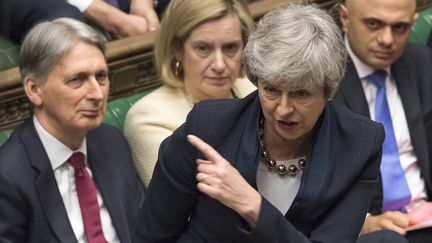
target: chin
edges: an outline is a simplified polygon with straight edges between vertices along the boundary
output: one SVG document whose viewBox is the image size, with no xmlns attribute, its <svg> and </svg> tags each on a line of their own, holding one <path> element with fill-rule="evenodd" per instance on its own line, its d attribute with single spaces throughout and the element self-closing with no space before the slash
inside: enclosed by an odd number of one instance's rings
<svg viewBox="0 0 432 243">
<path fill-rule="evenodd" d="M 228 85 L 221 88 L 222 87 L 218 87 L 212 91 L 211 90 L 211 95 L 212 93 L 214 97 L 219 98 L 226 98 L 226 97 L 231 95 L 231 87 L 233 86 L 229 85 L 228 87 Z"/>
<path fill-rule="evenodd" d="M 375 57 L 370 61 L 370 65 L 374 67 L 375 68 L 380 69 L 384 69 L 388 67 L 394 63 L 393 59 L 383 59 Z"/>
<path fill-rule="evenodd" d="M 87 121 L 83 124 L 80 127 L 84 130 L 88 130 L 86 131 L 94 129 L 100 126 L 102 122 L 102 119 L 98 119 L 100 118 L 96 119 L 92 119 Z"/>
</svg>

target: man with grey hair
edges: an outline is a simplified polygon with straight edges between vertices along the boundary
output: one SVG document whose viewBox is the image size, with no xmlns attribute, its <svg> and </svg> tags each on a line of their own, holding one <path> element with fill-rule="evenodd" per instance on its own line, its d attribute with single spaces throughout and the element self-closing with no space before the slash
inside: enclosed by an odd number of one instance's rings
<svg viewBox="0 0 432 243">
<path fill-rule="evenodd" d="M 127 143 L 119 131 L 101 123 L 106 107 L 109 89 L 108 69 L 104 52 L 103 39 L 93 29 L 79 21 L 65 18 L 61 18 L 51 22 L 44 22 L 34 27 L 26 37 L 22 45 L 20 56 L 20 70 L 26 95 L 34 107 L 34 115 L 17 128 L 6 143 L 0 149 L 0 242 L 77 242 L 81 243 L 122 242 L 132 242 L 138 220 L 138 213 L 144 200 L 144 190 L 135 170 Z"/>
<path fill-rule="evenodd" d="M 432 199 L 432 166 L 431 162 L 432 140 L 432 54 L 429 48 L 408 43 L 411 27 L 416 18 L 416 0 L 347 0 L 340 7 L 341 20 L 345 34 L 345 42 L 350 57 L 345 76 L 341 83 L 336 98 L 352 110 L 382 123 L 386 131 L 386 139 L 383 145 L 383 157 L 380 170 L 381 182 L 369 210 L 370 214 L 366 217 L 362 230 L 362 235 L 381 230 L 391 230 L 405 236 L 411 242 L 432 242 L 432 228 L 409 231 L 409 228 L 414 222 L 408 213 L 432 206 L 426 202 Z M 420 214 L 430 215 L 425 212 Z"/>
</svg>

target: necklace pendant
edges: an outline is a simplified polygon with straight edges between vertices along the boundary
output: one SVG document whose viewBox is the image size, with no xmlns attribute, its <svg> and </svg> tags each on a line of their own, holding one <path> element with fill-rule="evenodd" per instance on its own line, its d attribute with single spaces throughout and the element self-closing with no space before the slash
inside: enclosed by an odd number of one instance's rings
<svg viewBox="0 0 432 243">
<path fill-rule="evenodd" d="M 278 173 L 281 175 L 283 175 L 287 173 L 287 170 L 285 165 L 281 164 L 277 166 Z"/>
<path fill-rule="evenodd" d="M 298 169 L 297 166 L 294 165 L 290 165 L 288 168 L 288 172 L 291 176 L 295 176 L 297 172 Z"/>
<path fill-rule="evenodd" d="M 262 152 L 262 157 L 266 159 L 270 156 L 269 155 L 268 151 L 264 150 Z"/>
<path fill-rule="evenodd" d="M 267 162 L 268 169 L 269 168 L 274 169 L 275 168 L 277 163 L 276 162 L 275 160 L 269 159 Z"/>
<path fill-rule="evenodd" d="M 298 162 L 298 165 L 300 169 L 304 169 L 305 165 L 305 160 L 304 159 L 300 159 Z"/>
</svg>

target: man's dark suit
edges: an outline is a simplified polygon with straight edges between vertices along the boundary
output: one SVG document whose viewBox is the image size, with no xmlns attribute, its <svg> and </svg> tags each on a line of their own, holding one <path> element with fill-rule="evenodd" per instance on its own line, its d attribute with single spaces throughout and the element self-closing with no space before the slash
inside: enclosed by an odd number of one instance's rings
<svg viewBox="0 0 432 243">
<path fill-rule="evenodd" d="M 26 242 L 48 243 L 55 242 L 77 242 L 65 209 L 50 162 L 31 119 L 29 119 L 14 131 L 10 138 L 0 149 L 0 241 L 9 243 Z M 93 178 L 112 219 L 113 225 L 121 242 L 131 242 L 131 238 L 135 231 L 139 216 L 138 211 L 143 203 L 144 195 L 142 184 L 136 174 L 130 154 L 129 147 L 119 131 L 107 125 L 102 125 L 87 134 L 87 153 L 89 164 L 93 174 Z"/>
<path fill-rule="evenodd" d="M 417 156 L 421 172 L 426 184 L 426 188 L 429 199 L 432 199 L 432 186 L 431 182 L 432 174 L 431 164 L 432 140 L 432 52 L 426 47 L 413 44 L 408 44 L 403 54 L 391 67 L 391 71 L 396 83 L 406 116 L 413 148 Z M 359 78 L 353 62 L 350 59 L 347 64 L 347 70 L 345 76 L 341 82 L 339 89 L 335 97 L 336 100 L 344 104 L 354 112 L 370 117 L 368 104 Z M 380 187 L 373 201 L 370 213 L 377 214 L 381 213 L 382 195 L 382 188 Z"/>
</svg>

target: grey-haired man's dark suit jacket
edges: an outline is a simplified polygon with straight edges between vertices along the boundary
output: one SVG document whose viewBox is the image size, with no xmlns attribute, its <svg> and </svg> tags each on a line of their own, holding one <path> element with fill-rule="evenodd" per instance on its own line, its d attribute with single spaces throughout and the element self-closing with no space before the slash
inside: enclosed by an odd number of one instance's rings
<svg viewBox="0 0 432 243">
<path fill-rule="evenodd" d="M 56 242 L 70 243 L 77 242 L 66 212 L 48 156 L 36 131 L 33 122 L 29 119 L 15 130 L 8 141 L 0 149 L 0 243 L 18 243 L 22 242 L 35 243 L 52 243 Z M 121 242 L 130 242 L 138 221 L 138 212 L 143 202 L 144 196 L 144 190 L 135 170 L 127 143 L 119 131 L 107 125 L 103 125 L 87 133 L 87 155 L 93 178 L 111 217 L 114 227 Z"/>
</svg>

